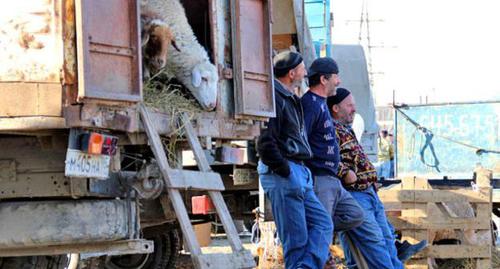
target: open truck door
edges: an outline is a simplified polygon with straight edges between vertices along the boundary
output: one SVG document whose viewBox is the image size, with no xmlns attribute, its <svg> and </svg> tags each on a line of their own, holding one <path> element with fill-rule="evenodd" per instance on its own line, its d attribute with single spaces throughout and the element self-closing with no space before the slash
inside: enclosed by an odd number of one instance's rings
<svg viewBox="0 0 500 269">
<path fill-rule="evenodd" d="M 235 109 L 235 115 L 238 118 L 253 117 L 275 117 L 275 112 L 271 49 L 270 5 L 270 1 L 264 0 L 257 1 L 253 0 L 235 0 L 231 2 L 232 36 L 233 61 L 234 69 Z"/>
<path fill-rule="evenodd" d="M 140 44 L 139 1 L 129 0 L 125 1 L 115 0 L 77 0 L 75 4 L 76 12 L 78 68 L 78 102 L 84 102 L 97 99 L 109 101 L 137 102 L 142 100 L 141 48 Z"/>
</svg>

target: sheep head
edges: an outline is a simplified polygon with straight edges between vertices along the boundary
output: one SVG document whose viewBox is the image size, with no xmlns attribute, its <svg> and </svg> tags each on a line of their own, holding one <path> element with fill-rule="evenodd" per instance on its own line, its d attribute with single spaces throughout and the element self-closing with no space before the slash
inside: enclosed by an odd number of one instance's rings
<svg viewBox="0 0 500 269">
<path fill-rule="evenodd" d="M 165 67 L 167 61 L 168 53 L 169 46 L 171 45 L 178 51 L 180 51 L 175 42 L 175 38 L 169 26 L 163 21 L 158 19 L 155 19 L 148 22 L 143 26 L 142 35 L 142 43 L 144 54 L 143 56 L 147 66 L 151 69 L 151 71 L 155 72 L 164 67 Z"/>
<path fill-rule="evenodd" d="M 216 106 L 217 101 L 217 97 L 218 75 L 216 67 L 208 61 L 203 62 L 198 64 L 192 69 L 192 79 L 190 87 L 188 87 L 193 95 L 205 110 L 209 111 L 213 110 Z"/>
</svg>

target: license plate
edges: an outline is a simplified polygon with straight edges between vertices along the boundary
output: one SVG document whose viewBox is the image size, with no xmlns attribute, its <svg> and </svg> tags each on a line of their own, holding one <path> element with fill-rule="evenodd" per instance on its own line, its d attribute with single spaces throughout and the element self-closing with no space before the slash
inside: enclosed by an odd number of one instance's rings
<svg viewBox="0 0 500 269">
<path fill-rule="evenodd" d="M 109 174 L 110 160 L 110 156 L 106 155 L 96 155 L 84 153 L 78 150 L 68 149 L 67 152 L 65 164 L 65 176 L 70 177 L 76 177 L 93 178 L 104 179 L 108 178 Z"/>
</svg>

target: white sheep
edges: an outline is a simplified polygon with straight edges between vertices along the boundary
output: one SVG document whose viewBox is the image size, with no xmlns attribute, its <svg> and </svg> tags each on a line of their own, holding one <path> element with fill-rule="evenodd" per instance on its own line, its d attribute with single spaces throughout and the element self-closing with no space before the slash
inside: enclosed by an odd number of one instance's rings
<svg viewBox="0 0 500 269">
<path fill-rule="evenodd" d="M 173 74 L 182 84 L 186 86 L 205 110 L 212 110 L 216 107 L 218 78 L 218 72 L 216 68 L 209 60 L 207 52 L 198 42 L 191 27 L 188 22 L 183 5 L 177 0 L 141 0 L 141 7 L 144 12 L 152 12 L 157 13 L 160 19 L 167 23 L 175 36 L 177 45 L 181 51 L 172 50 L 167 59 L 166 69 L 167 73 Z"/>
</svg>

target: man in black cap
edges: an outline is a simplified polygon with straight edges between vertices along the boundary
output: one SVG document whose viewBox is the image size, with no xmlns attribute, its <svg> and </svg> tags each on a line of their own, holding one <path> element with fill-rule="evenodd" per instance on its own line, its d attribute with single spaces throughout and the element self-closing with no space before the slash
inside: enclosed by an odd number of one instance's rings
<svg viewBox="0 0 500 269">
<path fill-rule="evenodd" d="M 341 232 L 340 237 L 349 267 L 356 265 L 347 246 L 346 235 L 350 237 L 354 244 L 361 252 L 370 268 L 402 269 L 403 265 L 396 249 L 394 232 L 392 227 L 385 216 L 384 207 L 376 191 L 377 174 L 375 168 L 368 158 L 351 128 L 356 111 L 354 98 L 348 90 L 343 88 L 338 88 L 336 95 L 327 98 L 327 104 L 336 123 L 335 128 L 340 147 L 341 160 L 337 174 L 343 181 L 344 186 L 363 209 L 365 218 L 360 226 L 346 232 Z M 423 241 L 405 250 L 405 259 L 425 247 L 427 241 Z M 355 170 L 354 180 L 346 180 L 346 175 Z"/>
<path fill-rule="evenodd" d="M 314 158 L 305 162 L 311 171 L 315 180 L 314 185 L 314 189 L 317 196 L 327 211 L 331 216 L 334 226 L 336 232 L 349 230 L 360 225 L 363 221 L 364 216 L 363 211 L 358 204 L 347 191 L 343 188 L 340 180 L 337 176 L 337 172 L 340 159 L 338 142 L 336 138 L 335 131 L 334 122 L 329 112 L 326 101 L 328 96 L 336 95 L 336 87 L 340 84 L 339 71 L 338 67 L 335 61 L 328 57 L 315 59 L 308 72 L 309 84 L 310 89 L 302 96 L 301 100 L 304 110 L 304 116 L 306 129 L 309 143 L 313 152 Z M 355 180 L 355 175 L 353 171 L 344 175 L 344 180 L 351 181 Z"/>
<path fill-rule="evenodd" d="M 306 74 L 306 70 L 300 54 L 293 52 L 284 52 L 275 56 L 274 61 L 276 118 L 270 118 L 266 128 L 262 130 L 257 147 L 260 158 L 258 169 L 261 184 L 272 205 L 272 210 L 279 237 L 283 245 L 285 264 L 285 268 L 309 268 L 322 269 L 329 255 L 329 248 L 332 238 L 332 222 L 330 217 L 315 195 L 313 189 L 313 180 L 309 169 L 304 165 L 304 161 L 308 160 L 313 156 L 304 127 L 303 110 L 299 99 L 293 92 L 295 87 L 300 85 Z"/>
</svg>

